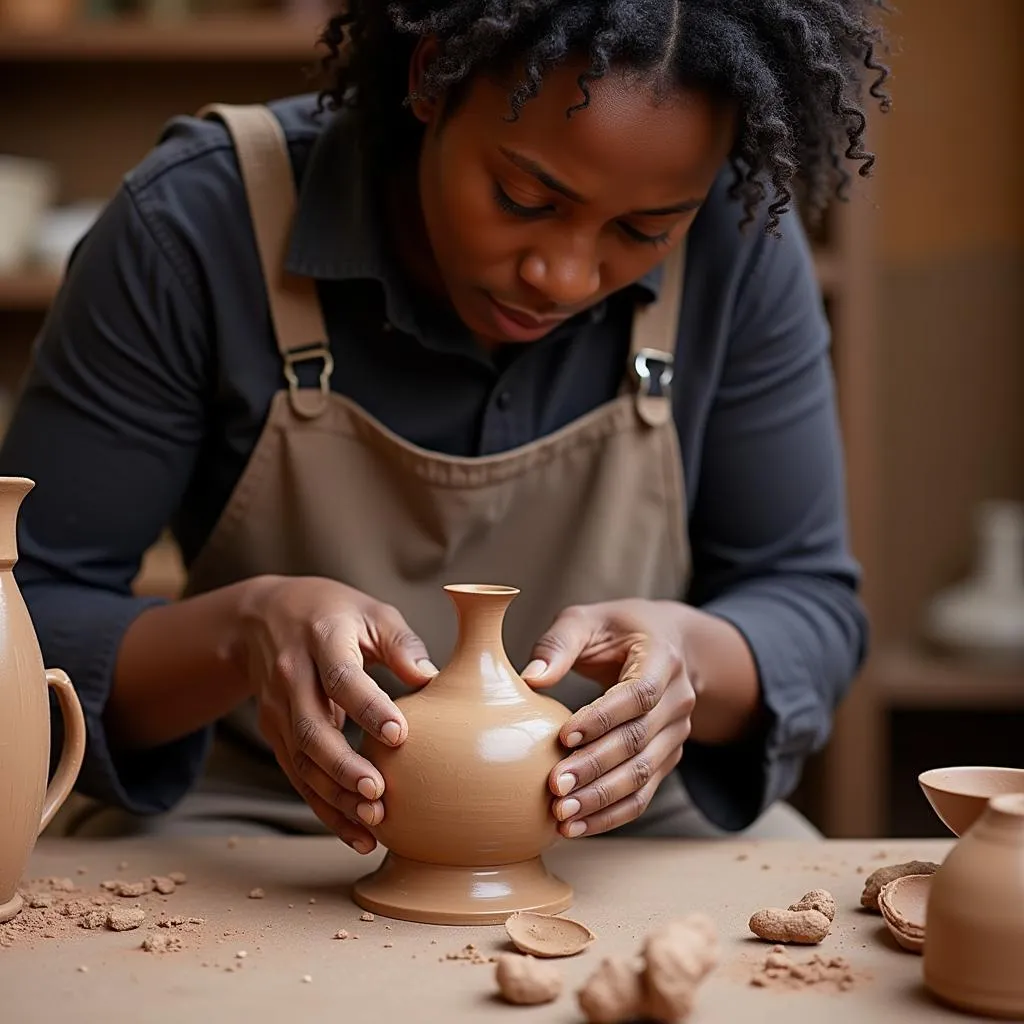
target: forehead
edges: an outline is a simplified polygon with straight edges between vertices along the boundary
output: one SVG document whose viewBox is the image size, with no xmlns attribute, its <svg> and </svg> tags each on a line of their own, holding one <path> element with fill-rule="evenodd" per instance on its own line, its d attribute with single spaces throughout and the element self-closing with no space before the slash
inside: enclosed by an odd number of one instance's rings
<svg viewBox="0 0 1024 1024">
<path fill-rule="evenodd" d="M 583 100 L 577 78 L 586 67 L 585 63 L 566 64 L 547 73 L 538 95 L 524 104 L 516 121 L 509 121 L 509 82 L 480 77 L 472 86 L 455 116 L 462 130 L 481 146 L 489 149 L 510 148 L 529 156 L 584 195 L 600 195 L 610 189 L 652 193 L 674 200 L 687 198 L 686 189 L 706 191 L 729 151 L 733 127 L 731 113 L 723 104 L 700 92 L 685 89 L 657 96 L 648 84 L 617 70 L 589 84 L 590 100 L 587 108 L 566 116 L 568 110 Z"/>
</svg>

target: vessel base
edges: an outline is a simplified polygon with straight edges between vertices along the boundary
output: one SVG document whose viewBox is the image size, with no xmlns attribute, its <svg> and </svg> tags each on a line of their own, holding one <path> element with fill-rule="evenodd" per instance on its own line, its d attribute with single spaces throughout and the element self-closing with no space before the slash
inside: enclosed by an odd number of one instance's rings
<svg viewBox="0 0 1024 1024">
<path fill-rule="evenodd" d="M 429 864 L 397 856 L 389 851 L 377 869 L 359 880 L 353 888 L 353 899 L 363 909 L 394 919 L 430 924 L 457 925 L 501 924 L 513 912 L 523 910 L 553 914 L 563 911 L 572 905 L 573 891 L 569 885 L 549 872 L 540 857 L 513 864 L 469 867 Z"/>
</svg>

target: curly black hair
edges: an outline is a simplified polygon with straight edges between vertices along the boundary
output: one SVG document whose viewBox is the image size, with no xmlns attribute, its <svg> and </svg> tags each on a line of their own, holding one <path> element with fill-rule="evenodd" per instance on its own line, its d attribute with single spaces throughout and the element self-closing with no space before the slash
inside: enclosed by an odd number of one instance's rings
<svg viewBox="0 0 1024 1024">
<path fill-rule="evenodd" d="M 352 108 L 361 114 L 365 144 L 378 155 L 401 161 L 421 139 L 422 127 L 407 109 L 408 66 L 418 39 L 428 34 L 439 40 L 439 55 L 425 73 L 419 91 L 424 95 L 443 95 L 450 110 L 478 73 L 503 74 L 515 67 L 526 69 L 521 81 L 510 84 L 510 117 L 514 117 L 541 86 L 544 72 L 574 56 L 589 58 L 589 70 L 579 77 L 580 103 L 567 110 L 567 117 L 589 104 L 588 84 L 616 68 L 628 69 L 656 87 L 696 87 L 737 102 L 739 130 L 729 159 L 734 175 L 730 194 L 743 202 L 745 225 L 772 191 L 765 230 L 778 235 L 779 219 L 796 197 L 813 221 L 835 196 L 843 200 L 850 177 L 843 158 L 857 163 L 860 176 L 869 176 L 876 157 L 865 149 L 864 77 L 872 77 L 866 89 L 885 112 L 891 105 L 884 87 L 890 70 L 877 59 L 885 40 L 873 15 L 888 8 L 883 0 L 457 0 L 349 0 L 328 23 L 319 41 L 328 49 L 321 68 L 327 77 L 320 95 L 322 106 Z"/>
</svg>

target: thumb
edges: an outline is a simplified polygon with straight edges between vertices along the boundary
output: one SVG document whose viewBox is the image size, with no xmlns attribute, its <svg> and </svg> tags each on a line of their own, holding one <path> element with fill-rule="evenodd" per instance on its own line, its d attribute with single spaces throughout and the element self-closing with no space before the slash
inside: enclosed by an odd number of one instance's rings
<svg viewBox="0 0 1024 1024">
<path fill-rule="evenodd" d="M 570 608 L 562 612 L 551 626 L 536 642 L 531 653 L 531 660 L 520 675 L 531 687 L 542 688 L 553 686 L 567 674 L 590 642 L 593 632 L 594 624 L 590 616 L 582 610 Z"/>
<path fill-rule="evenodd" d="M 386 605 L 380 612 L 377 624 L 375 651 L 378 660 L 385 665 L 406 685 L 420 687 L 431 680 L 439 671 L 431 661 L 424 642 L 410 627 L 402 615 L 394 608 Z"/>
</svg>

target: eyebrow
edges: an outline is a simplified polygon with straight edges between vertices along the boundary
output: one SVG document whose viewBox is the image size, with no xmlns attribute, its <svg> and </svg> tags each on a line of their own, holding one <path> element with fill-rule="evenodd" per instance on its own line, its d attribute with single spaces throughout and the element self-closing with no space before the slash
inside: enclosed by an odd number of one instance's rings
<svg viewBox="0 0 1024 1024">
<path fill-rule="evenodd" d="M 559 193 L 574 202 L 582 204 L 586 201 L 580 194 L 559 180 L 536 161 L 503 146 L 499 146 L 499 151 L 511 162 L 525 172 L 531 175 L 547 188 Z M 691 211 L 700 208 L 703 198 L 691 198 L 663 207 L 633 211 L 634 215 L 656 217 Z"/>
</svg>

